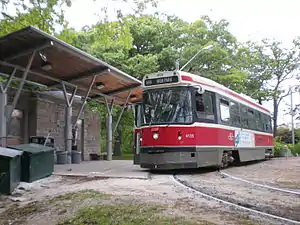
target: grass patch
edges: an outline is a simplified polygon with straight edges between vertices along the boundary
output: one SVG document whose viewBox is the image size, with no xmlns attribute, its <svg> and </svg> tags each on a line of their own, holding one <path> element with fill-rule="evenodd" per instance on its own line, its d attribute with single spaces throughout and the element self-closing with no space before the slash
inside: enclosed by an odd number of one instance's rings
<svg viewBox="0 0 300 225">
<path fill-rule="evenodd" d="M 9 221 L 14 221 L 14 223 L 20 222 L 21 223 L 27 219 L 31 215 L 43 212 L 44 212 L 48 209 L 40 202 L 33 202 L 21 207 L 20 207 L 16 204 L 11 205 L 6 211 L 1 214 L 0 213 L 0 224 L 2 224 L 1 221 L 4 224 L 13 224 L 8 222 Z"/>
<path fill-rule="evenodd" d="M 242 225 L 259 225 L 259 223 L 254 221 L 250 219 L 246 216 L 239 216 L 238 219 L 239 224 Z"/>
<path fill-rule="evenodd" d="M 115 160 L 133 160 L 133 157 L 134 155 L 130 153 L 122 153 L 122 155 L 120 156 L 113 156 L 112 159 Z"/>
<path fill-rule="evenodd" d="M 199 221 L 195 222 L 186 220 L 187 219 L 176 217 L 172 218 L 162 217 L 158 215 L 165 209 L 159 206 L 150 206 L 138 204 L 118 204 L 116 205 L 98 205 L 79 210 L 73 218 L 58 223 L 58 225 L 98 225 L 102 224 L 119 225 L 123 224 L 130 225 L 184 225 L 211 225 L 211 223 L 204 221 Z"/>
<path fill-rule="evenodd" d="M 61 201 L 74 200 L 94 199 L 99 198 L 107 198 L 113 196 L 109 194 L 100 193 L 96 191 L 92 190 L 81 190 L 83 191 L 74 192 L 65 194 L 58 196 L 55 197 L 47 201 L 51 204 Z"/>
<path fill-rule="evenodd" d="M 14 204 L 7 208 L 4 212 L 0 214 L 0 224 L 17 224 L 27 220 L 31 216 L 48 211 L 52 206 L 57 206 L 62 205 L 66 206 L 65 203 L 67 201 L 71 201 L 72 204 L 78 204 L 86 199 L 95 199 L 99 198 L 103 199 L 108 198 L 112 195 L 100 193 L 93 190 L 84 190 L 77 192 L 69 193 L 58 196 L 48 200 L 40 201 L 36 201 L 23 206 L 19 206 L 18 204 Z"/>
</svg>

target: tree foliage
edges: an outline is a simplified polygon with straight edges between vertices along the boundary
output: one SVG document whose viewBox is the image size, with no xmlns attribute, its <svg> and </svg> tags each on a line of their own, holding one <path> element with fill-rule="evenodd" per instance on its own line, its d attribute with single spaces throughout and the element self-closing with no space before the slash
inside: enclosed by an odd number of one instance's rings
<svg viewBox="0 0 300 225">
<path fill-rule="evenodd" d="M 244 67 L 248 74 L 250 79 L 247 82 L 248 88 L 255 90 L 254 97 L 261 102 L 264 100 L 271 100 L 273 103 L 273 124 L 274 136 L 276 136 L 277 128 L 277 121 L 279 106 L 283 99 L 290 94 L 290 90 L 284 89 L 283 84 L 288 80 L 294 77 L 297 70 L 300 57 L 299 41 L 295 39 L 291 48 L 289 49 L 282 47 L 282 43 L 276 41 L 264 40 L 258 44 L 248 43 L 248 48 L 243 50 L 241 53 L 245 59 Z"/>
<path fill-rule="evenodd" d="M 2 14 L 3 18 L 0 22 L 0 35 L 6 34 L 19 29 L 23 27 L 31 25 L 49 33 L 54 34 L 57 26 L 66 26 L 67 24 L 64 17 L 64 10 L 63 10 L 66 6 L 69 7 L 71 6 L 71 0 L 30 0 L 29 4 L 23 0 L 15 1 L 6 1 L 6 5 L 2 3 Z M 5 8 L 8 4 L 13 4 L 15 9 L 15 15 L 11 15 Z"/>
<path fill-rule="evenodd" d="M 145 14 L 145 10 L 149 5 L 156 6 L 158 1 L 154 0 L 115 0 L 115 2 L 127 2 L 133 6 L 132 13 L 123 13 L 121 5 L 116 8 L 117 21 L 108 21 L 106 17 L 94 25 L 84 27 L 79 31 L 70 28 L 64 17 L 64 10 L 72 4 L 72 0 L 37 0 L 23 1 L 0 0 L 1 13 L 0 22 L 0 35 L 6 34 L 26 26 L 31 25 L 54 35 L 68 43 L 87 52 L 140 79 L 147 74 L 159 71 L 174 70 L 176 61 L 180 62 L 180 67 L 190 60 L 199 50 L 208 45 L 214 45 L 212 49 L 203 51 L 190 63 L 183 70 L 207 77 L 218 82 L 235 91 L 244 93 L 258 100 L 259 104 L 269 100 L 273 100 L 274 112 L 273 118 L 274 126 L 274 136 L 276 132 L 278 111 L 282 99 L 289 93 L 283 89 L 283 83 L 294 75 L 299 58 L 299 41 L 295 39 L 293 48 L 288 49 L 283 48 L 280 42 L 265 40 L 259 43 L 239 43 L 235 36 L 228 31 L 229 22 L 225 20 L 213 21 L 206 15 L 191 23 L 185 21 L 175 16 L 156 13 L 152 15 Z M 126 111 L 121 124 L 123 137 L 128 137 L 121 145 L 128 149 L 132 142 L 132 131 L 133 120 L 132 113 Z M 101 112 L 102 127 L 106 128 L 105 115 L 106 109 L 105 105 L 90 103 L 90 107 Z M 9 4 L 13 4 L 16 10 L 16 14 L 10 15 L 6 8 Z M 120 109 L 113 109 L 114 119 L 120 113 Z M 62 31 L 58 32 L 57 27 L 63 27 Z M 102 9 L 105 15 L 107 7 Z M 104 128 L 101 133 L 105 136 Z"/>
<path fill-rule="evenodd" d="M 281 143 L 290 144 L 292 143 L 292 132 L 289 128 L 279 127 L 277 131 L 277 135 L 276 140 Z M 300 141 L 300 129 L 296 129 L 294 130 L 295 134 L 295 143 L 299 143 Z"/>
</svg>

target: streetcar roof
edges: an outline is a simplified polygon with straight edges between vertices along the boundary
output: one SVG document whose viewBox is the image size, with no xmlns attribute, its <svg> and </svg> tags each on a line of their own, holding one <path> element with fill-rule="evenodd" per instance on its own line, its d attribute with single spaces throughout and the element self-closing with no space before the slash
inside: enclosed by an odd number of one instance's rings
<svg viewBox="0 0 300 225">
<path fill-rule="evenodd" d="M 256 100 L 242 93 L 238 93 L 228 88 L 223 85 L 212 80 L 201 76 L 183 71 L 162 71 L 164 72 L 159 72 L 147 75 L 143 79 L 143 89 L 161 88 L 165 87 L 169 87 L 183 85 L 200 85 L 206 90 L 218 93 L 228 98 L 236 101 L 268 114 L 270 114 L 270 111 L 258 103 L 257 104 Z M 165 75 L 169 77 L 172 76 L 178 76 L 179 78 L 178 82 L 174 82 L 162 84 L 157 85 L 145 86 L 145 81 L 148 79 L 162 77 Z"/>
</svg>

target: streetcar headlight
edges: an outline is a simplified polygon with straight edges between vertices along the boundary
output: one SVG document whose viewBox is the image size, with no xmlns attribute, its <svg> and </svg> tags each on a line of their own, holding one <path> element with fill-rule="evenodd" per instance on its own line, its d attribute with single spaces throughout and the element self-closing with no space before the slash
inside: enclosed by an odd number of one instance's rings
<svg viewBox="0 0 300 225">
<path fill-rule="evenodd" d="M 182 132 L 180 130 L 178 133 L 178 137 L 177 137 L 180 142 L 182 139 Z"/>
<path fill-rule="evenodd" d="M 138 140 L 140 140 L 141 143 L 142 141 L 142 137 Z"/>
<path fill-rule="evenodd" d="M 153 135 L 153 139 L 157 140 L 159 138 L 159 134 L 158 133 L 154 133 Z"/>
</svg>

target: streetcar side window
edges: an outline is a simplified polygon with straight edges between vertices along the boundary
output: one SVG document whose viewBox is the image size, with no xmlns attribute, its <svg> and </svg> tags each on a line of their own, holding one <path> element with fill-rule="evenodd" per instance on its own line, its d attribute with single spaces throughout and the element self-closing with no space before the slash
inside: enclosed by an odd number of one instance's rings
<svg viewBox="0 0 300 225">
<path fill-rule="evenodd" d="M 230 111 L 231 125 L 233 126 L 240 127 L 241 123 L 240 110 L 239 104 L 235 102 L 231 101 L 230 104 Z"/>
<path fill-rule="evenodd" d="M 271 116 L 267 116 L 268 120 L 269 128 L 269 132 L 272 133 L 273 132 L 272 125 L 272 120 Z"/>
<path fill-rule="evenodd" d="M 251 129 L 256 130 L 256 126 L 254 112 L 252 109 L 248 108 L 248 127 Z"/>
<path fill-rule="evenodd" d="M 262 114 L 260 112 L 256 111 L 255 110 L 255 115 L 256 129 L 259 131 L 264 131 L 264 127 L 262 118 Z"/>
<path fill-rule="evenodd" d="M 265 132 L 272 133 L 272 130 L 271 117 L 264 114 L 263 117 L 264 119 L 263 120 L 264 130 Z"/>
<path fill-rule="evenodd" d="M 225 122 L 229 122 L 230 118 L 230 108 L 229 103 L 228 101 L 224 99 L 220 99 L 220 112 L 221 120 Z"/>
<path fill-rule="evenodd" d="M 213 120 L 215 119 L 214 113 L 213 102 L 213 96 L 210 94 L 206 92 L 203 94 L 196 93 L 195 100 L 196 98 L 196 111 L 197 117 L 198 119 Z"/>
<path fill-rule="evenodd" d="M 241 105 L 241 122 L 242 128 L 249 128 L 248 113 L 247 107 L 243 105 Z"/>
</svg>

